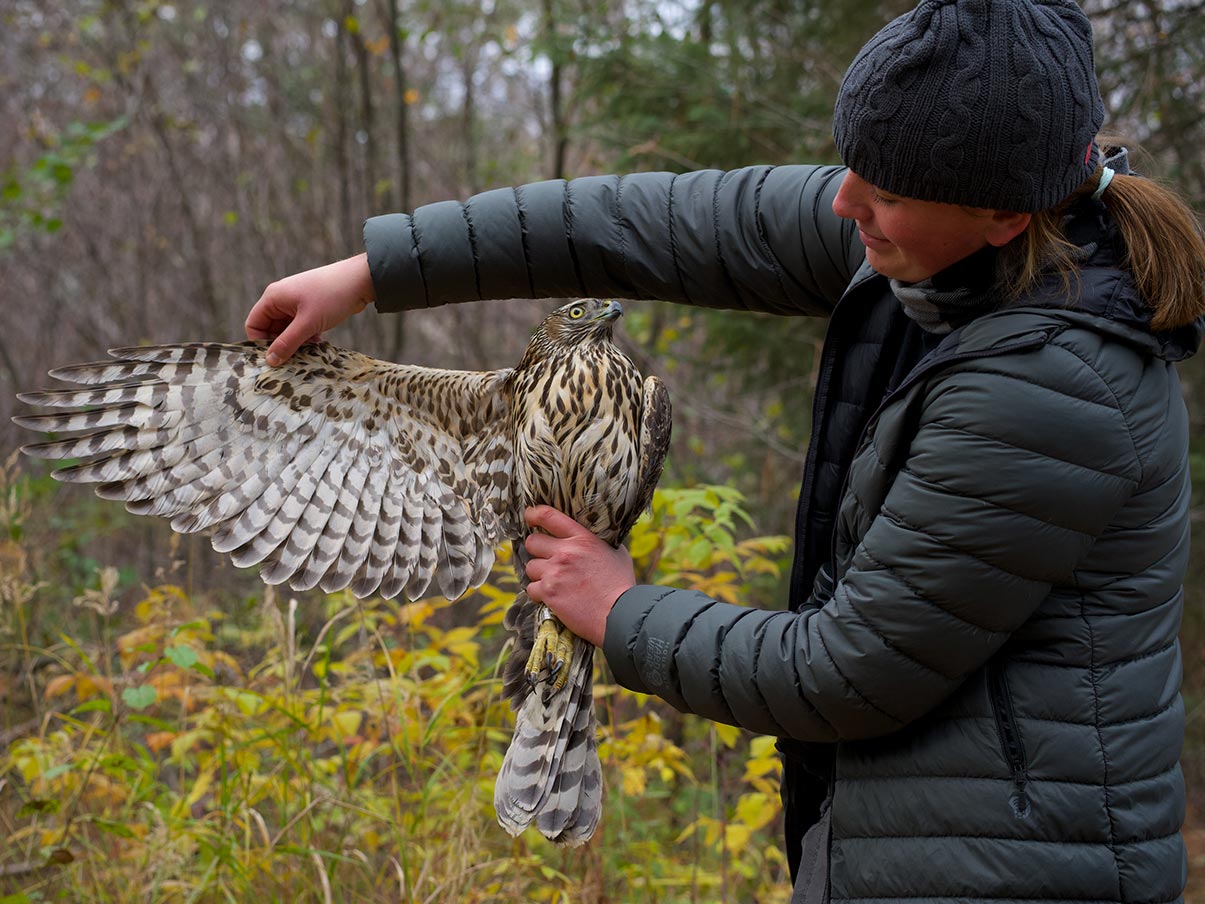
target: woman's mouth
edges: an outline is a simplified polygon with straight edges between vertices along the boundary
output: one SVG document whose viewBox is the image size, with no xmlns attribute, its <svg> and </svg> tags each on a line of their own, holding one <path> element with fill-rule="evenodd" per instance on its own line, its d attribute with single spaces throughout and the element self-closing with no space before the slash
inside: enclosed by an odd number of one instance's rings
<svg viewBox="0 0 1205 904">
<path fill-rule="evenodd" d="M 860 239 L 867 248 L 883 249 L 891 246 L 892 243 L 883 238 L 869 234 L 859 227 L 858 231 Z"/>
</svg>

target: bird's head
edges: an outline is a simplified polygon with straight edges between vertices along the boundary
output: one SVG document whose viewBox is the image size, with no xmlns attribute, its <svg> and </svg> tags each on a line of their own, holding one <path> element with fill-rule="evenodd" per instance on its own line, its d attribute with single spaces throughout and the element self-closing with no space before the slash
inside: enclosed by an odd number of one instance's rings
<svg viewBox="0 0 1205 904">
<path fill-rule="evenodd" d="M 622 306 L 615 300 L 579 299 L 563 305 L 552 312 L 545 318 L 533 335 L 533 345 L 542 340 L 553 346 L 566 347 L 588 342 L 610 341 L 614 324 L 623 313 Z"/>
</svg>

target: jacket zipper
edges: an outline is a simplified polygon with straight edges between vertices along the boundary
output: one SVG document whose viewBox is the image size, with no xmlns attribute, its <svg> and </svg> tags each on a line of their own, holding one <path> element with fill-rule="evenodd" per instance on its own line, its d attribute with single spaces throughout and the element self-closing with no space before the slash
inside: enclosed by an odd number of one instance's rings
<svg viewBox="0 0 1205 904">
<path fill-rule="evenodd" d="M 795 552 L 788 592 L 788 603 L 791 607 L 807 598 L 809 588 L 804 588 L 803 561 L 808 543 L 808 510 L 816 466 L 816 447 L 821 429 L 822 413 L 827 397 L 834 362 L 836 355 L 835 343 L 831 345 L 826 339 L 823 344 L 815 394 L 813 399 L 812 418 L 809 443 L 804 475 L 796 511 Z M 830 321 L 827 332 L 832 331 L 832 317 Z"/>
<path fill-rule="evenodd" d="M 988 668 L 988 680 L 991 704 L 1002 748 L 1010 771 L 1013 787 L 1008 803 L 1017 819 L 1029 818 L 1031 810 L 1027 789 L 1027 765 L 1021 737 L 1012 708 L 1011 699 L 1001 665 L 995 663 Z M 1053 331 L 1046 331 L 1032 338 L 987 350 L 950 355 L 933 360 L 917 368 L 894 390 L 885 397 L 867 422 L 856 448 L 855 457 L 861 450 L 876 420 L 887 405 L 918 381 L 945 367 L 957 363 L 1036 348 L 1047 343 Z M 848 469 L 838 499 L 843 499 L 850 481 Z M 830 560 L 836 562 L 836 530 L 834 530 Z"/>
<path fill-rule="evenodd" d="M 988 668 L 987 677 L 990 700 L 1001 744 L 1011 775 L 1014 789 L 1007 800 L 1017 820 L 1028 818 L 1031 810 L 1027 789 L 1028 778 L 1026 757 L 1022 740 L 1013 709 L 1010 695 L 1002 663 L 994 662 Z"/>
</svg>

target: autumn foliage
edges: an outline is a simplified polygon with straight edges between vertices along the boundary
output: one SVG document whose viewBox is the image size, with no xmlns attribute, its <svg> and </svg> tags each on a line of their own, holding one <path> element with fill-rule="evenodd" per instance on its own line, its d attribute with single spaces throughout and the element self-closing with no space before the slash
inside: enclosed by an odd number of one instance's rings
<svg viewBox="0 0 1205 904">
<path fill-rule="evenodd" d="M 356 600 L 346 593 L 297 599 L 267 590 L 232 615 L 169 580 L 139 588 L 111 566 L 94 570 L 91 584 L 53 615 L 45 608 L 55 594 L 23 540 L 49 498 L 11 472 L 4 490 L 5 549 L 13 568 L 0 585 L 0 688 L 14 702 L 0 728 L 0 902 L 40 901 L 544 901 L 548 902 L 786 900 L 785 865 L 778 841 L 778 760 L 771 740 L 682 716 L 658 701 L 624 691 L 604 677 L 598 685 L 607 804 L 601 830 L 588 846 L 567 852 L 531 833 L 513 841 L 494 822 L 491 788 L 514 722 L 497 677 L 507 635 L 500 621 L 516 587 L 505 554 L 486 585 L 468 602 Z M 787 542 L 779 537 L 738 538 L 750 531 L 737 494 L 722 487 L 663 491 L 630 540 L 642 577 L 696 587 L 722 599 L 754 603 L 773 592 Z"/>
</svg>

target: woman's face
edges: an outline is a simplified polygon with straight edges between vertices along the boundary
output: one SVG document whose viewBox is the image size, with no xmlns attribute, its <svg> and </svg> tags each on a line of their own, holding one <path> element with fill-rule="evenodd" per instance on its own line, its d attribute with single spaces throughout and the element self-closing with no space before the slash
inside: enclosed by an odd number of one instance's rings
<svg viewBox="0 0 1205 904">
<path fill-rule="evenodd" d="M 849 170 L 833 202 L 833 210 L 839 216 L 855 221 L 871 267 L 880 274 L 908 283 L 923 280 L 989 245 L 1002 246 L 1023 231 L 1032 215 L 965 207 L 958 205 L 920 200 L 891 194 L 877 189 Z"/>
</svg>

